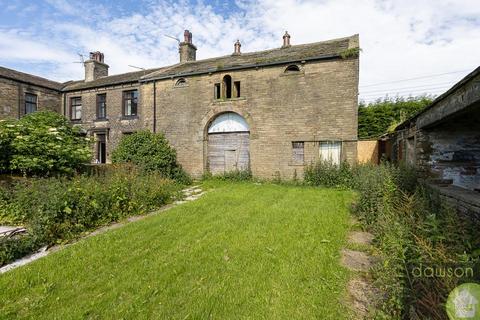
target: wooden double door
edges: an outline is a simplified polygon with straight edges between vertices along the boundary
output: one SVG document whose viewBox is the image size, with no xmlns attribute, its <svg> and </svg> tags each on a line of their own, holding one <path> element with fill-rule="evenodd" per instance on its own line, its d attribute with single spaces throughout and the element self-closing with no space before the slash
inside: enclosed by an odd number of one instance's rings
<svg viewBox="0 0 480 320">
<path fill-rule="evenodd" d="M 231 132 L 227 133 L 212 133 L 208 134 L 208 140 L 207 163 L 210 174 L 221 174 L 232 171 L 245 171 L 249 169 L 250 160 L 249 145 L 249 132 Z"/>
</svg>

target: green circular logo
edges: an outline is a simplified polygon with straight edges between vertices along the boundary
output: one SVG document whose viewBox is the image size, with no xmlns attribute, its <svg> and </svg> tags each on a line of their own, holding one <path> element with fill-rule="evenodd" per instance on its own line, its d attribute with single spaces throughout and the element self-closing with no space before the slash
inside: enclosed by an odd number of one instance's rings
<svg viewBox="0 0 480 320">
<path fill-rule="evenodd" d="M 448 316 L 450 320 L 480 320 L 480 285 L 473 283 L 466 283 L 457 287 L 449 294 L 446 305 L 446 309 Z"/>
</svg>

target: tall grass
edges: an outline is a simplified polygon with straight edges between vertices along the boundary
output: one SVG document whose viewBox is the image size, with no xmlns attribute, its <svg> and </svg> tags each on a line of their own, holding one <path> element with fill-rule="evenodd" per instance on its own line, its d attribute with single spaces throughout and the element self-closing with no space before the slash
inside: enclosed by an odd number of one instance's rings
<svg viewBox="0 0 480 320">
<path fill-rule="evenodd" d="M 444 304 L 449 292 L 456 286 L 463 282 L 479 281 L 480 274 L 474 274 L 474 278 L 449 276 L 433 276 L 412 272 L 423 267 L 440 268 L 471 268 L 478 272 L 480 240 L 478 233 L 480 226 L 466 216 L 460 215 L 441 200 L 439 196 L 424 185 L 417 183 L 417 177 L 414 169 L 404 165 L 396 166 L 386 163 L 376 166 L 371 165 L 349 166 L 345 164 L 338 167 L 320 163 L 311 166 L 306 170 L 305 179 L 308 184 L 350 188 L 358 191 L 358 199 L 353 209 L 354 213 L 365 228 L 375 234 L 375 244 L 382 261 L 373 269 L 374 282 L 383 294 L 378 303 L 375 319 L 447 319 Z"/>
<path fill-rule="evenodd" d="M 0 224 L 23 225 L 28 229 L 28 235 L 17 239 L 0 238 L 0 266 L 42 246 L 67 241 L 99 226 L 113 222 L 129 216 L 146 213 L 167 203 L 174 198 L 181 187 L 171 180 L 163 178 L 159 173 L 142 173 L 135 166 L 121 165 L 113 169 L 90 175 L 79 175 L 72 178 L 35 178 L 19 180 L 8 188 L 3 187 L 0 192 Z"/>
</svg>

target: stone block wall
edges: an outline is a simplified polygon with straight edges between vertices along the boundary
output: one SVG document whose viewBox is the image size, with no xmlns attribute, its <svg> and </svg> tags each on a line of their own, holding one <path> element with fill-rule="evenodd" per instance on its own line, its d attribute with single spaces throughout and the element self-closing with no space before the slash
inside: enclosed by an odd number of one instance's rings
<svg viewBox="0 0 480 320">
<path fill-rule="evenodd" d="M 37 95 L 37 110 L 42 111 L 48 110 L 57 112 L 61 112 L 61 93 L 57 91 L 37 86 L 27 84 L 3 78 L 0 78 L 0 120 L 9 118 L 17 119 L 21 117 L 25 114 L 25 94 L 29 93 Z"/>
<path fill-rule="evenodd" d="M 149 103 L 151 98 L 144 98 L 145 92 L 138 83 L 129 84 L 83 90 L 65 93 L 65 116 L 70 119 L 71 103 L 71 97 L 82 97 L 82 117 L 81 121 L 72 121 L 73 125 L 81 126 L 94 141 L 96 134 L 106 134 L 107 163 L 111 161 L 111 153 L 116 147 L 124 134 L 146 129 L 151 131 L 153 127 L 153 109 Z M 123 91 L 133 90 L 137 89 L 139 93 L 138 102 L 137 116 L 133 117 L 123 117 Z M 97 119 L 97 94 L 106 94 L 106 119 Z M 96 146 L 93 142 L 94 160 L 96 156 Z M 147 94 L 152 94 L 147 90 Z"/>
<path fill-rule="evenodd" d="M 250 127 L 250 160 L 252 173 L 256 176 L 270 178 L 278 176 L 288 179 L 303 174 L 303 165 L 292 164 L 292 141 L 305 141 L 305 165 L 318 158 L 318 141 L 342 141 L 342 157 L 349 162 L 356 162 L 357 150 L 357 120 L 358 58 L 312 62 L 300 65 L 300 72 L 285 73 L 286 65 L 217 73 L 188 77 L 184 86 L 175 87 L 176 79 L 161 80 L 156 82 L 157 130 L 164 132 L 172 145 L 176 148 L 179 161 L 188 172 L 195 176 L 199 176 L 204 173 L 206 168 L 207 130 L 208 124 L 219 114 L 230 111 L 238 113 L 245 118 Z M 241 81 L 241 97 L 228 100 L 215 100 L 214 95 L 214 83 L 222 83 L 222 78 L 227 74 L 231 76 L 233 81 Z M 153 83 L 143 85 L 144 91 L 153 90 Z"/>
</svg>

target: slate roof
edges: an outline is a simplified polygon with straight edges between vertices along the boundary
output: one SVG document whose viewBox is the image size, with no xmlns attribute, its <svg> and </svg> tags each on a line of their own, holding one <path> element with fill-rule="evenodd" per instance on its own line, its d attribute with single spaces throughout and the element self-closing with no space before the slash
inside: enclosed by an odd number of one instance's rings
<svg viewBox="0 0 480 320">
<path fill-rule="evenodd" d="M 21 82 L 28 84 L 42 87 L 59 91 L 65 86 L 61 83 L 53 81 L 40 77 L 29 74 L 14 70 L 3 67 L 0 66 L 0 77 L 1 77 Z"/>
<path fill-rule="evenodd" d="M 468 74 L 458 82 L 445 92 L 434 99 L 430 104 L 408 119 L 399 124 L 395 129 L 395 131 L 401 130 L 407 127 L 421 115 L 425 113 L 429 110 L 433 108 L 441 101 L 445 99 L 467 83 L 469 81 L 480 74 L 480 66 Z"/>
<path fill-rule="evenodd" d="M 162 69 L 163 68 L 154 68 L 156 69 L 151 69 L 132 72 L 114 75 L 109 76 L 100 78 L 92 81 L 86 82 L 83 80 L 67 82 L 62 91 L 70 91 L 86 89 L 114 85 L 121 84 L 125 83 L 138 82 L 141 77 L 148 74 Z"/>
<path fill-rule="evenodd" d="M 292 62 L 337 58 L 346 50 L 352 48 L 358 48 L 358 34 L 353 36 L 315 43 L 296 45 L 286 48 L 280 48 L 250 53 L 243 53 L 240 55 L 231 55 L 189 62 L 181 63 L 166 67 L 138 71 L 103 77 L 93 81 L 86 82 L 83 80 L 64 82 L 63 84 L 28 74 L 5 68 L 0 67 L 0 76 L 60 91 L 73 91 L 129 83 L 174 77 L 237 69 L 241 69 Z"/>
<path fill-rule="evenodd" d="M 227 70 L 249 68 L 259 66 L 278 64 L 296 61 L 333 58 L 339 57 L 341 53 L 350 48 L 358 48 L 358 34 L 353 36 L 326 41 L 292 46 L 287 48 L 280 48 L 250 53 L 243 53 L 240 55 L 231 55 L 208 59 L 181 63 L 150 73 L 141 79 L 145 81 L 173 77 Z"/>
</svg>

